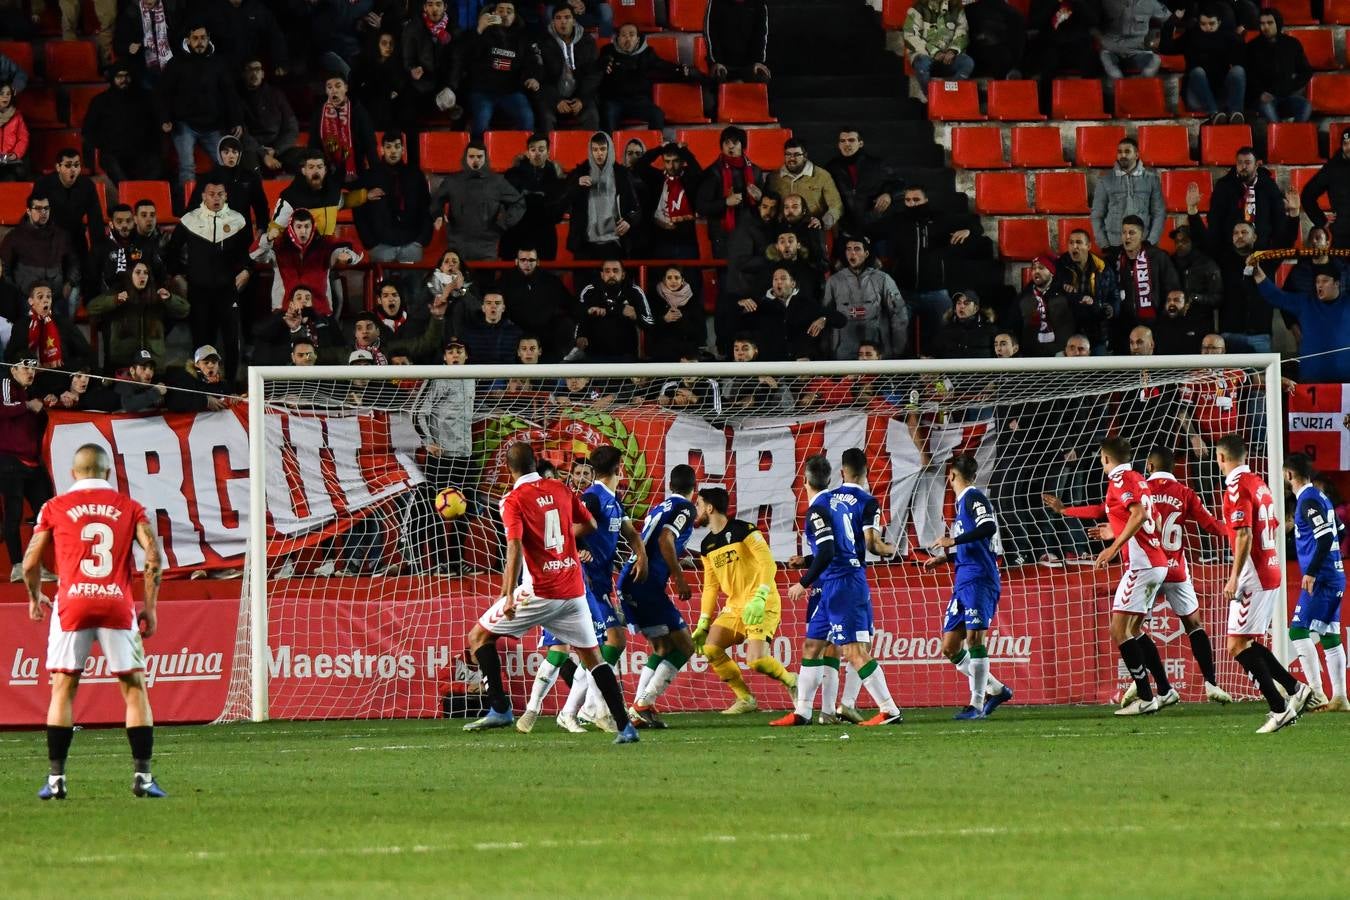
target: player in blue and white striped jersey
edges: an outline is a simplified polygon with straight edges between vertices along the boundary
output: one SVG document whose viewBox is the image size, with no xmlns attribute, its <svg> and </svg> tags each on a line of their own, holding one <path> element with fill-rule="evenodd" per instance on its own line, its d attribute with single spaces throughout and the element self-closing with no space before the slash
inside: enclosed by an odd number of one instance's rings
<svg viewBox="0 0 1350 900">
<path fill-rule="evenodd" d="M 1340 637 L 1340 609 L 1346 585 L 1344 566 L 1339 547 L 1339 530 L 1333 504 L 1322 491 L 1312 484 L 1313 468 L 1309 456 L 1295 452 L 1286 457 L 1283 477 L 1297 500 L 1293 519 L 1297 558 L 1303 575 L 1300 595 L 1290 626 L 1290 638 L 1298 654 L 1307 682 L 1314 692 L 1313 705 L 1341 711 L 1350 710 L 1346 694 L 1346 653 Z M 1329 702 L 1321 692 L 1321 670 L 1313 634 L 1318 635 L 1325 655 L 1332 692 Z"/>
<path fill-rule="evenodd" d="M 953 594 L 943 622 L 942 650 L 945 656 L 969 679 L 971 695 L 969 703 L 953 717 L 962 720 L 984 718 L 1013 696 L 1011 689 L 999 682 L 990 672 L 984 636 L 996 613 L 1001 591 L 995 543 L 998 527 L 991 500 L 974 484 L 979 469 L 973 455 L 963 453 L 951 461 L 948 479 L 957 495 L 955 514 L 950 535 L 939 539 L 934 546 L 953 551 L 946 555 L 936 554 L 924 563 L 930 570 L 952 558 L 956 561 Z"/>
</svg>

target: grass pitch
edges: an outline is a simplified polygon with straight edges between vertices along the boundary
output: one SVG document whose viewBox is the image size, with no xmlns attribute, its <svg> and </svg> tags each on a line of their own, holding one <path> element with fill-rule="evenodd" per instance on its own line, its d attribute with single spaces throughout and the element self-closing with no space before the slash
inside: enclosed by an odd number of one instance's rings
<svg viewBox="0 0 1350 900">
<path fill-rule="evenodd" d="M 911 711 L 901 728 L 767 728 L 769 716 L 671 715 L 671 730 L 644 733 L 638 746 L 613 747 L 606 735 L 571 736 L 544 719 L 528 737 L 512 731 L 464 734 L 458 721 L 287 723 L 158 729 L 155 771 L 171 797 L 159 802 L 132 798 L 127 744 L 121 730 L 81 731 L 72 747 L 69 800 L 44 803 L 34 797 L 46 771 L 43 733 L 0 733 L 6 763 L 0 773 L 0 885 L 5 896 L 450 896 L 761 897 L 1064 896 L 1343 896 L 1339 864 L 1350 830 L 1345 794 L 1350 716 L 1315 714 L 1275 736 L 1254 735 L 1265 707 L 1248 703 L 1226 708 L 1189 704 L 1149 718 L 1115 719 L 1106 708 L 1005 708 L 987 722 L 953 723 L 950 710 Z"/>
</svg>

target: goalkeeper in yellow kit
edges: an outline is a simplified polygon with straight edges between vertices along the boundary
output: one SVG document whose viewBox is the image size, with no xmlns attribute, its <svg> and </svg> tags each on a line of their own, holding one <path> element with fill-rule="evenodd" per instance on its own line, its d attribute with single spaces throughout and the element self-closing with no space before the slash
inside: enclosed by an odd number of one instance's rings
<svg viewBox="0 0 1350 900">
<path fill-rule="evenodd" d="M 785 685 L 791 698 L 795 696 L 796 677 L 769 654 L 769 646 L 781 619 L 781 599 L 775 584 L 776 566 L 766 540 L 754 524 L 726 516 L 729 505 L 725 488 L 702 488 L 696 497 L 697 525 L 708 525 L 709 532 L 702 542 L 703 582 L 700 618 L 692 636 L 696 651 L 704 654 L 716 674 L 736 694 L 736 701 L 723 713 L 733 715 L 757 711 L 758 704 L 742 677 L 738 664 L 725 653 L 728 648 L 745 642 L 748 667 Z M 722 611 L 714 617 L 720 593 L 728 597 Z"/>
</svg>

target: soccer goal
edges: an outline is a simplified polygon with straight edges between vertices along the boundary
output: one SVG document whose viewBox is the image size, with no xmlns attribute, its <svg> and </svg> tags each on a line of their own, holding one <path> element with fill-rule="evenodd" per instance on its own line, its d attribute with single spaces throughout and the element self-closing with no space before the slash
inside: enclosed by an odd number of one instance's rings
<svg viewBox="0 0 1350 900">
<path fill-rule="evenodd" d="M 1128 681 L 1105 628 L 1121 561 L 1099 571 L 1090 564 L 1106 542 L 1045 507 L 1043 493 L 1073 504 L 1101 503 L 1106 484 L 1096 445 L 1108 433 L 1128 438 L 1140 469 L 1153 447 L 1172 451 L 1174 470 L 1218 516 L 1223 489 L 1212 442 L 1233 432 L 1245 438 L 1251 468 L 1268 480 L 1282 511 L 1279 360 L 1274 354 L 1182 357 L 525 367 L 358 366 L 250 370 L 250 535 L 235 657 L 223 720 L 437 716 L 480 688 L 465 647 L 466 632 L 497 595 L 504 542 L 495 507 L 512 482 L 503 458 L 510 444 L 528 440 L 559 477 L 582 489 L 592 477 L 585 458 L 597 446 L 612 444 L 623 456 L 618 496 L 636 523 L 664 497 L 672 467 L 688 463 L 701 484 L 728 488 L 732 515 L 759 524 L 778 562 L 784 615 L 771 649 L 788 668 L 796 668 L 806 613 L 786 601 L 791 558 L 804 552 L 805 460 L 823 453 L 837 466 L 844 450 L 861 447 L 869 459 L 868 487 L 878 499 L 897 558 L 872 560 L 868 573 L 875 616 L 874 651 L 901 706 L 962 705 L 969 688 L 939 653 L 939 630 L 950 595 L 951 568 L 921 565 L 952 514 L 946 464 L 955 454 L 971 453 L 999 515 L 1003 593 L 997 618 L 987 638 L 993 672 L 1029 704 L 1109 702 Z M 1223 688 L 1238 698 L 1257 695 L 1223 650 L 1227 608 L 1220 595 L 1230 558 L 1225 543 L 1174 517 L 1159 522 L 1165 543 L 1184 542 Z M 1179 620 L 1161 598 L 1146 621 L 1185 700 L 1202 699 L 1204 687 Z M 662 700 L 663 710 L 713 710 L 732 699 L 701 657 L 694 657 Z M 502 646 L 503 670 L 518 710 L 543 657 L 534 636 Z M 630 698 L 649 649 L 643 636 L 631 635 L 619 665 Z M 746 681 L 767 709 L 786 705 L 782 690 L 747 671 Z M 691 624 L 698 617 L 699 566 L 687 555 L 684 567 L 694 598 L 680 605 Z M 1282 522 L 1270 522 L 1257 538 L 1283 546 Z M 1276 653 L 1287 659 L 1281 613 L 1276 613 Z M 695 529 L 688 547 L 696 552 L 705 529 Z"/>
</svg>

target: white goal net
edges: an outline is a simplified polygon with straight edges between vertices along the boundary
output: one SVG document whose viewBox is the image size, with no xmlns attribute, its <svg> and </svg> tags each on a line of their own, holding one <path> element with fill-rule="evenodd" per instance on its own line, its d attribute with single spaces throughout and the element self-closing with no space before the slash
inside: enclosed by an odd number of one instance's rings
<svg viewBox="0 0 1350 900">
<path fill-rule="evenodd" d="M 875 615 L 874 651 L 901 706 L 963 705 L 969 685 L 939 653 L 940 626 L 950 596 L 951 570 L 919 565 L 952 516 L 946 464 L 957 454 L 972 453 L 999 516 L 1003 597 L 987 639 L 993 673 L 1029 704 L 1108 702 L 1128 680 L 1105 628 L 1121 562 L 1099 572 L 1090 563 L 1103 545 L 1078 521 L 1047 510 L 1041 495 L 1054 494 L 1070 505 L 1100 503 L 1106 488 L 1096 446 L 1108 434 L 1127 438 L 1140 471 L 1151 448 L 1171 450 L 1176 472 L 1218 516 L 1222 481 L 1212 452 L 1215 439 L 1234 432 L 1247 440 L 1252 468 L 1278 488 L 1280 455 L 1278 359 L 1272 355 L 1087 359 L 595 366 L 262 368 L 250 373 L 251 532 L 233 676 L 223 720 L 278 718 L 426 717 L 461 708 L 480 689 L 464 637 L 498 593 L 503 544 L 496 503 L 510 485 L 504 451 L 523 440 L 577 489 L 589 484 L 588 455 L 609 444 L 623 455 L 618 497 L 636 523 L 666 495 L 668 475 L 677 464 L 693 466 L 699 485 L 727 488 L 733 514 L 762 528 L 778 562 L 784 614 L 771 650 L 788 669 L 797 669 L 806 612 L 787 602 L 788 558 L 804 552 L 805 460 L 823 452 L 837 468 L 844 450 L 861 447 L 869 460 L 868 480 L 901 557 L 871 562 L 868 573 Z M 1190 521 L 1160 521 L 1172 541 L 1184 541 L 1222 687 L 1238 698 L 1256 696 L 1243 674 L 1223 653 L 1228 548 Z M 1181 624 L 1161 598 L 1146 622 L 1184 699 L 1203 698 L 1202 677 Z M 712 710 L 733 699 L 701 657 L 693 658 L 662 700 L 663 710 Z M 542 658 L 537 635 L 501 644 L 505 682 L 519 711 Z M 650 648 L 643 636 L 631 634 L 618 665 L 630 700 Z M 691 625 L 698 619 L 700 527 L 693 532 L 684 561 L 694 598 L 677 604 Z M 748 670 L 745 679 L 767 709 L 786 706 L 782 690 Z M 554 712 L 565 691 L 559 687 L 543 711 Z"/>
</svg>

